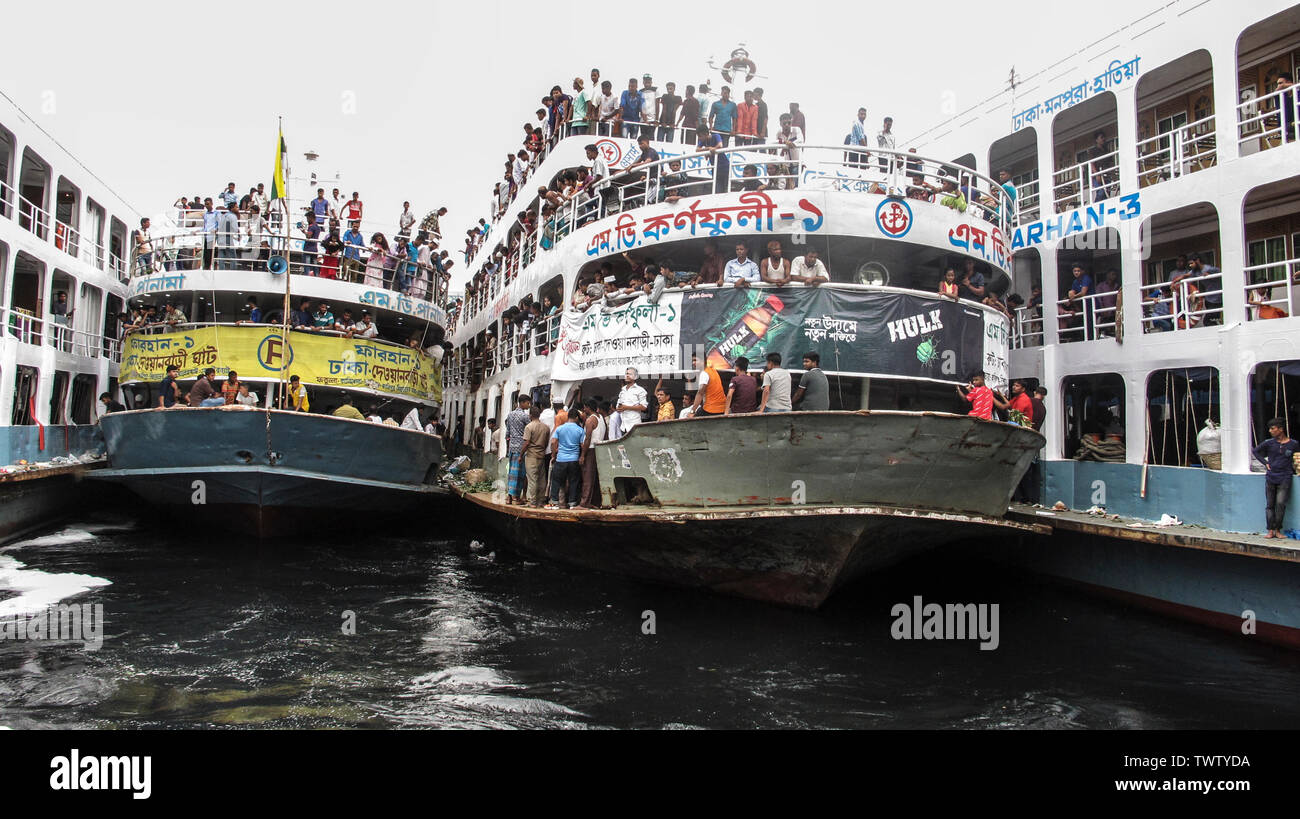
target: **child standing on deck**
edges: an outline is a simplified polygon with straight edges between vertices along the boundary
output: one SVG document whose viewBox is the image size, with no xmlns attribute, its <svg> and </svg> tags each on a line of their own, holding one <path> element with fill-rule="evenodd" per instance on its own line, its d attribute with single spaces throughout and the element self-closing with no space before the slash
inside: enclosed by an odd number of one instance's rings
<svg viewBox="0 0 1300 819">
<path fill-rule="evenodd" d="M 1265 480 L 1265 490 L 1267 538 L 1282 538 L 1283 519 L 1289 498 L 1294 472 L 1294 455 L 1300 451 L 1300 444 L 1287 436 L 1285 419 L 1275 418 L 1269 421 L 1268 428 L 1271 437 L 1263 442 L 1253 450 L 1254 457 L 1267 465 Z"/>
</svg>

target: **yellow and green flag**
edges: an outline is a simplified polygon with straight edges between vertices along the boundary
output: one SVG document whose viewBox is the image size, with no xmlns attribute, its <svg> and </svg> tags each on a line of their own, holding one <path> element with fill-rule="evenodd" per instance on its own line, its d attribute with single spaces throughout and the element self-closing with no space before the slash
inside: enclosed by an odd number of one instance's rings
<svg viewBox="0 0 1300 819">
<path fill-rule="evenodd" d="M 279 135 L 271 195 L 271 200 L 286 198 L 287 192 L 285 174 L 285 168 L 287 157 L 287 147 L 281 130 Z"/>
</svg>

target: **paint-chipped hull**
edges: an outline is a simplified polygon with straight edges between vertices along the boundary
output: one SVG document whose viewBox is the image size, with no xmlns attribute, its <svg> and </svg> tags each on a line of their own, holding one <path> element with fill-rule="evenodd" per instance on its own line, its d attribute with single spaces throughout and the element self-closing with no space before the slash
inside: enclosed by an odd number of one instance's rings
<svg viewBox="0 0 1300 819">
<path fill-rule="evenodd" d="M 369 527 L 386 517 L 416 510 L 438 490 L 431 484 L 442 450 L 440 438 L 411 430 L 326 416 L 277 411 L 267 412 L 218 409 L 148 410 L 110 414 L 102 420 L 110 467 L 94 474 L 95 479 L 120 482 L 152 505 L 180 513 L 186 519 L 200 520 L 258 537 L 292 535 L 344 526 Z"/>
<path fill-rule="evenodd" d="M 1022 427 L 949 414 L 897 412 L 798 412 L 704 418 L 639 425 L 623 438 L 598 446 L 601 483 L 608 490 L 629 492 L 626 479 L 643 479 L 655 501 L 665 508 L 734 506 L 775 507 L 804 504 L 885 506 L 1002 517 L 1016 485 L 1044 443 L 1042 435 Z"/>
<path fill-rule="evenodd" d="M 978 516 L 867 507 L 808 507 L 779 509 L 725 508 L 685 510 L 631 508 L 597 511 L 549 511 L 507 505 L 489 495 L 466 495 L 489 527 L 517 547 L 543 557 L 599 571 L 794 607 L 817 608 L 846 583 L 943 543 L 968 537 L 1042 531 L 1046 528 Z"/>
</svg>

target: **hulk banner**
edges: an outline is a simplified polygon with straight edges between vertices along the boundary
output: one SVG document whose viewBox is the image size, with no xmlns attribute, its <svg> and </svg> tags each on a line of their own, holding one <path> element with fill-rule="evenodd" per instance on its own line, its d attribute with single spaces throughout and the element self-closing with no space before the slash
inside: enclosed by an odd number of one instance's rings
<svg viewBox="0 0 1300 819">
<path fill-rule="evenodd" d="M 383 342 L 291 331 L 287 351 L 278 328 L 257 325 L 237 327 L 208 327 L 156 335 L 133 334 L 125 338 L 120 380 L 124 383 L 162 380 L 169 366 L 178 366 L 182 380 L 195 378 L 211 366 L 221 375 L 235 370 L 243 380 L 277 380 L 282 376 L 298 375 L 305 384 L 362 390 L 425 401 L 441 401 L 442 375 L 438 363 L 420 351 Z"/>
<path fill-rule="evenodd" d="M 689 371 L 691 353 L 697 352 L 718 369 L 733 369 L 736 357 L 748 357 L 752 369 L 761 369 L 766 353 L 780 352 L 784 367 L 799 370 L 805 352 L 817 352 L 822 369 L 832 374 L 964 383 L 973 371 L 986 371 L 991 386 L 1005 388 L 1009 327 L 1006 319 L 967 303 L 899 291 L 801 287 L 781 288 L 704 288 L 664 294 L 658 305 L 648 305 L 645 296 L 612 310 L 598 308 L 565 314 L 560 337 L 560 354 L 552 363 L 552 380 L 575 381 L 595 377 L 619 377 L 627 366 L 635 366 L 645 375 Z"/>
</svg>

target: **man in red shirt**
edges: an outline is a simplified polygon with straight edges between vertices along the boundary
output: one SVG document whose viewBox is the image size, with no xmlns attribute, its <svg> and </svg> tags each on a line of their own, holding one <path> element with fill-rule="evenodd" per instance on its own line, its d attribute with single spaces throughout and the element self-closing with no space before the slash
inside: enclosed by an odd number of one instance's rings
<svg viewBox="0 0 1300 819">
<path fill-rule="evenodd" d="M 994 401 L 994 397 L 991 389 L 985 385 L 983 373 L 975 373 L 971 378 L 967 388 L 958 387 L 958 395 L 964 400 L 970 403 L 973 409 L 967 414 L 985 420 L 991 420 Z"/>
<path fill-rule="evenodd" d="M 1012 381 L 1011 388 L 1011 397 L 1009 403 L 1009 408 L 1021 413 L 1028 422 L 1032 423 L 1034 413 L 1031 399 L 1025 389 L 1024 383 L 1020 380 Z"/>
<path fill-rule="evenodd" d="M 743 103 L 738 106 L 736 121 L 736 143 L 743 145 L 757 143 L 759 109 L 754 100 L 753 91 L 745 90 Z"/>
</svg>

